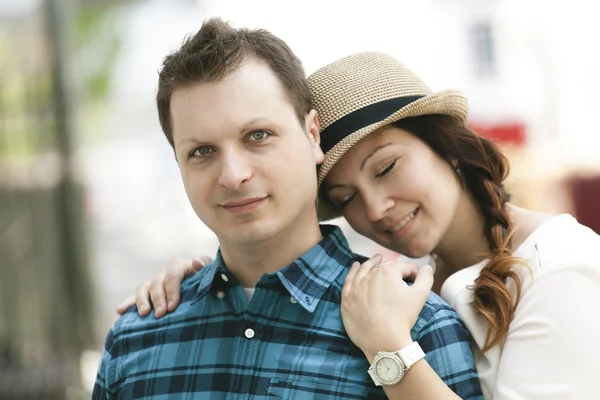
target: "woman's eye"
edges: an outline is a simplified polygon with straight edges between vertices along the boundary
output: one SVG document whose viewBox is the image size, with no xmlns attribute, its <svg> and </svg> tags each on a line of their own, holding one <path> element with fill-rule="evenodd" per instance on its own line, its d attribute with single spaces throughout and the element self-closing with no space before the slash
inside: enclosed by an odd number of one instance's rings
<svg viewBox="0 0 600 400">
<path fill-rule="evenodd" d="M 268 135 L 268 133 L 264 131 L 256 131 L 251 133 L 250 138 L 253 141 L 260 141 L 267 137 Z"/>
<path fill-rule="evenodd" d="M 354 195 L 350 196 L 348 196 L 344 198 L 340 201 L 338 202 L 339 206 L 339 208 L 343 209 L 345 207 L 354 199 Z"/>
<path fill-rule="evenodd" d="M 375 176 L 378 177 L 382 177 L 388 174 L 394 167 L 396 163 L 396 160 L 395 160 L 382 171 Z"/>
</svg>

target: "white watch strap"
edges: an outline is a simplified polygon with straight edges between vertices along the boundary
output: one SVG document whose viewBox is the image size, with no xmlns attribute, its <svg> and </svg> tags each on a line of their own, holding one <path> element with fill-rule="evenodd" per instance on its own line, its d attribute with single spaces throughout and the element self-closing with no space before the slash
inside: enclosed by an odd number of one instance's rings
<svg viewBox="0 0 600 400">
<path fill-rule="evenodd" d="M 404 363 L 406 368 L 408 368 L 421 359 L 425 357 L 425 354 L 419 344 L 415 341 L 401 350 L 397 351 L 397 354 Z"/>
</svg>

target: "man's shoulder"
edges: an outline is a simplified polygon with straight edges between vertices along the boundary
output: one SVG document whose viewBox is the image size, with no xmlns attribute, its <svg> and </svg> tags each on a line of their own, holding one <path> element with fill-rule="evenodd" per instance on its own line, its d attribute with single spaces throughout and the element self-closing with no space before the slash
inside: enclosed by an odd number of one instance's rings
<svg viewBox="0 0 600 400">
<path fill-rule="evenodd" d="M 369 258 L 361 254 L 355 253 L 352 254 L 353 262 L 358 262 L 362 264 L 362 263 L 366 262 Z"/>
<path fill-rule="evenodd" d="M 154 310 L 153 305 L 149 315 L 145 316 L 140 316 L 135 305 L 129 308 L 115 323 L 112 328 L 112 335 L 115 340 L 124 333 L 140 332 L 149 329 L 153 329 L 159 327 L 163 328 L 178 321 L 185 313 L 190 304 L 198 296 L 205 277 L 209 274 L 214 272 L 208 266 L 182 282 L 181 291 L 180 304 L 176 309 L 160 319 L 154 318 Z"/>
<path fill-rule="evenodd" d="M 433 324 L 438 324 L 448 325 L 458 323 L 462 324 L 462 321 L 456 311 L 444 300 L 440 296 L 433 292 L 430 292 L 429 296 L 422 309 L 415 325 L 415 330 L 420 331 L 427 326 L 431 326 Z"/>
</svg>

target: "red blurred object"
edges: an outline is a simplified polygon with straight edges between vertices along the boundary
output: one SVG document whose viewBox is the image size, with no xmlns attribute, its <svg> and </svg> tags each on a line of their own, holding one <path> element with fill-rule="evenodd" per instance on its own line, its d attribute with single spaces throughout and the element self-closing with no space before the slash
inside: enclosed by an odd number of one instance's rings
<svg viewBox="0 0 600 400">
<path fill-rule="evenodd" d="M 595 176 L 575 177 L 568 179 L 568 186 L 571 193 L 575 215 L 580 223 L 590 228 L 600 235 L 600 176 Z"/>
<path fill-rule="evenodd" d="M 482 136 L 502 144 L 520 145 L 524 144 L 526 137 L 526 129 L 524 124 L 519 122 L 486 123 L 481 123 L 475 122 L 468 125 Z"/>
</svg>

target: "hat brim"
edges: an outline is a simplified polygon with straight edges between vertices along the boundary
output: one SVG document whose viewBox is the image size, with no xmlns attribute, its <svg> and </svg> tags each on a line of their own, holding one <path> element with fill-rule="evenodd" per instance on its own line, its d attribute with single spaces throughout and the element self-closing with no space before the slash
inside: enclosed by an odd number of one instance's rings
<svg viewBox="0 0 600 400">
<path fill-rule="evenodd" d="M 327 221 L 341 216 L 341 211 L 330 202 L 321 192 L 322 183 L 328 174 L 349 149 L 361 140 L 378 129 L 404 118 L 435 114 L 440 114 L 454 117 L 466 124 L 468 116 L 468 102 L 466 98 L 459 90 L 446 90 L 423 97 L 401 108 L 382 120 L 364 127 L 348 135 L 325 154 L 325 160 L 319 167 L 317 171 L 317 181 L 319 193 L 317 199 L 318 221 Z"/>
</svg>

